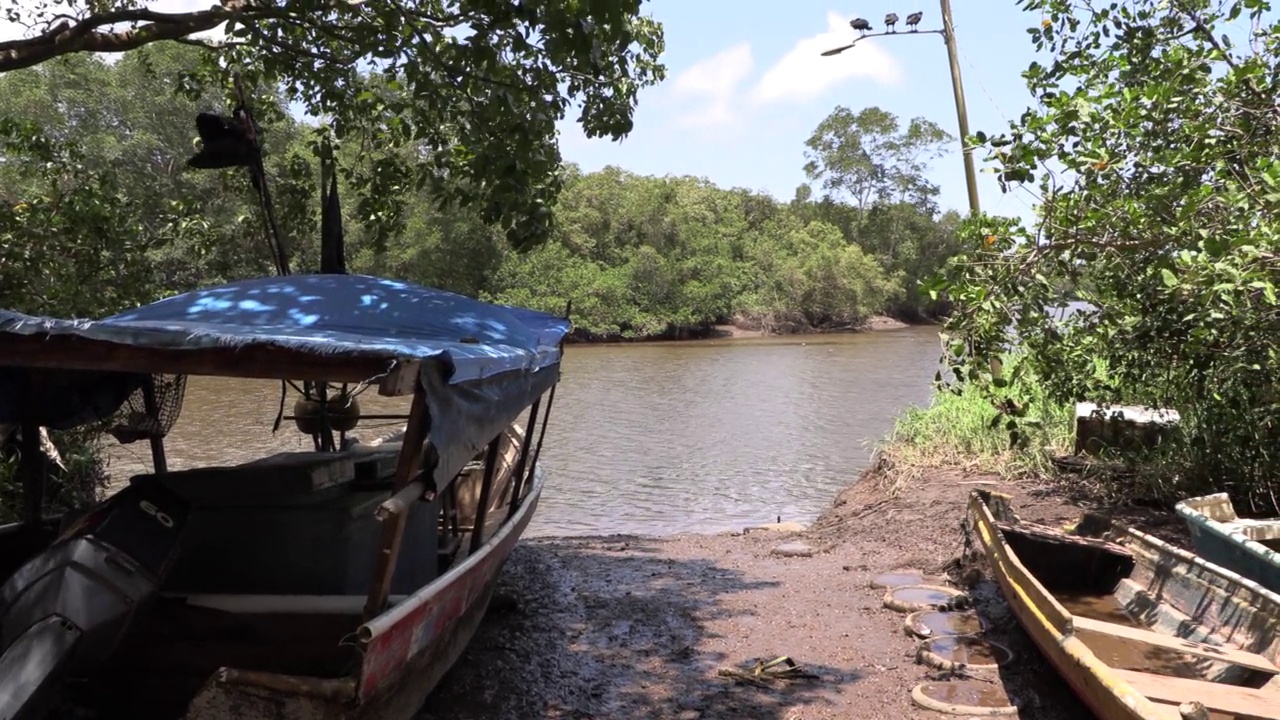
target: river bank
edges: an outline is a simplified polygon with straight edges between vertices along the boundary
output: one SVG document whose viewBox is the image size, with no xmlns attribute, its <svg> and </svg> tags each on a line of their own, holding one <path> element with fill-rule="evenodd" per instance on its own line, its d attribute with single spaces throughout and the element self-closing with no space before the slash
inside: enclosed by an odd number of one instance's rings
<svg viewBox="0 0 1280 720">
<path fill-rule="evenodd" d="M 488 616 L 467 652 L 430 700 L 420 720 L 648 718 L 778 720 L 855 717 L 864 720 L 941 717 L 914 707 L 908 693 L 916 683 L 937 676 L 914 662 L 915 643 L 902 632 L 903 616 L 880 606 L 883 592 L 868 586 L 875 574 L 907 568 L 936 573 L 962 549 L 960 523 L 967 494 L 978 485 L 1010 494 L 1023 518 L 1054 525 L 1078 516 L 1079 511 L 1042 484 L 1003 482 L 997 477 L 951 469 L 898 474 L 892 496 L 874 469 L 841 493 L 830 510 L 801 532 L 762 530 L 743 534 L 687 535 L 662 538 L 627 536 L 528 539 L 519 545 L 507 568 Z M 1021 717 L 1054 720 L 1090 716 L 1041 658 L 1017 624 L 1006 615 L 995 585 L 983 579 L 973 591 L 983 614 L 996 620 L 987 635 L 1015 651 L 1019 659 L 996 682 L 1024 709 Z M 786 654 L 819 678 L 774 690 L 739 684 L 716 674 L 724 666 L 748 667 L 757 659 L 770 660 Z M 783 557 L 773 550 L 791 540 L 813 548 L 812 557 Z M 1176 534 L 1179 526 L 1165 518 L 1145 518 L 1144 526 L 1163 535 Z"/>
<path fill-rule="evenodd" d="M 757 323 L 712 324 L 695 327 L 675 327 L 664 333 L 637 337 L 625 337 L 618 335 L 596 335 L 576 329 L 566 338 L 566 344 L 600 344 L 644 343 L 701 340 L 745 339 L 752 338 L 855 333 L 932 325 L 937 324 L 930 320 L 915 320 L 907 321 L 886 315 L 873 315 L 855 325 L 824 327 L 817 327 L 795 323 L 770 325 L 766 328 Z"/>
</svg>

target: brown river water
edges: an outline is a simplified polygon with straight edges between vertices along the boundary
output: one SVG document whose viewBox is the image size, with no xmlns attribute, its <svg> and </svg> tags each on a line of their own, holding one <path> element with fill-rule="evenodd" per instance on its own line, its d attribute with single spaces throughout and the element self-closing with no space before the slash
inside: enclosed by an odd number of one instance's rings
<svg viewBox="0 0 1280 720">
<path fill-rule="evenodd" d="M 867 466 L 874 444 L 886 435 L 901 409 L 928 401 L 940 351 L 936 328 L 924 327 L 838 335 L 621 345 L 571 345 L 567 349 L 542 458 L 549 480 L 528 535 L 660 534 L 725 531 L 774 520 L 809 522 L 830 505 L 833 496 Z M 233 464 L 282 450 L 311 450 L 311 441 L 286 420 L 277 434 L 270 433 L 280 399 L 279 382 L 190 378 L 180 419 L 165 443 L 171 469 Z M 116 482 L 150 468 L 146 443 L 113 447 L 111 471 Z M 371 391 L 359 396 L 363 414 L 404 412 L 406 400 L 379 397 Z M 366 421 L 352 434 L 367 440 L 400 427 L 395 421 Z"/>
</svg>

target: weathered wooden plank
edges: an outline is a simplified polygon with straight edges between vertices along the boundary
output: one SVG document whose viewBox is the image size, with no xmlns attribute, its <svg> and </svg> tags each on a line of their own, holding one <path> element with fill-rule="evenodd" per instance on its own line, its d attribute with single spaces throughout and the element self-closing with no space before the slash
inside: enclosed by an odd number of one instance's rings
<svg viewBox="0 0 1280 720">
<path fill-rule="evenodd" d="M 243 464 L 224 467 L 204 467 L 158 474 L 136 475 L 130 482 L 146 482 L 157 478 L 168 484 L 182 488 L 182 494 L 192 501 L 212 500 L 220 498 L 237 498 L 244 501 L 263 496 L 302 495 L 351 481 L 355 476 L 354 460 L 350 454 L 307 452 L 282 452 Z"/>
<path fill-rule="evenodd" d="M 1012 603 L 1025 604 L 1043 618 L 1046 624 L 1063 636 L 1073 633 L 1073 617 L 1024 566 L 1020 557 L 1014 552 L 1000 528 L 1001 523 L 995 520 L 988 505 L 983 499 L 984 494 L 993 498 L 1008 498 L 999 494 L 985 491 L 977 491 L 970 496 L 970 514 L 975 523 L 975 528 L 988 548 L 988 556 L 995 567 L 995 572 L 1004 575 L 1006 580 L 1016 589 L 1017 597 L 1007 599 Z"/>
<path fill-rule="evenodd" d="M 1093 619 L 1085 617 L 1074 616 L 1074 626 L 1077 632 L 1082 631 L 1103 634 L 1197 657 L 1201 657 L 1228 663 L 1271 674 L 1280 674 L 1280 670 L 1263 656 L 1232 648 L 1215 646 L 1175 637 L 1156 632 Z"/>
<path fill-rule="evenodd" d="M 425 388 L 417 381 L 395 472 L 392 490 L 393 496 L 412 482 L 422 462 L 431 421 L 426 402 Z M 373 577 L 371 581 L 364 616 L 366 622 L 379 614 L 385 608 L 398 558 L 405 525 L 407 519 L 405 512 L 395 512 L 383 521 L 383 531 Z"/>
<path fill-rule="evenodd" d="M 1155 702 L 1166 703 L 1180 703 L 1195 700 L 1206 706 L 1209 710 L 1262 720 L 1280 720 L 1280 694 L 1260 690 L 1198 680 L 1116 669 L 1115 673 L 1138 692 Z"/>
</svg>

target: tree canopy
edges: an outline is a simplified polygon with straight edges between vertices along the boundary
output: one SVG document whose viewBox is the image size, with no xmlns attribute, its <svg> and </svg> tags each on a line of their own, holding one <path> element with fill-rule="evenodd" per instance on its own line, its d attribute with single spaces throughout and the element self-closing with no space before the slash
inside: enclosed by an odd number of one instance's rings
<svg viewBox="0 0 1280 720">
<path fill-rule="evenodd" d="M 587 136 L 620 139 L 629 133 L 639 91 L 663 79 L 666 69 L 657 61 L 663 49 L 661 24 L 641 14 L 641 0 L 590 2 L 575 0 L 288 0 L 270 3 L 224 0 L 195 12 L 171 13 L 141 8 L 130 0 L 28 4 L 18 0 L 0 0 L 0 17 L 30 29 L 25 37 L 0 42 L 0 74 L 32 67 L 60 57 L 89 52 L 120 53 L 169 39 L 199 45 L 208 52 L 186 78 L 194 88 L 229 87 L 229 73 L 240 72 L 252 85 L 282 88 L 284 100 L 301 104 L 311 116 L 324 118 L 339 139 L 374 146 L 413 146 L 409 157 L 388 157 L 355 180 L 369 217 L 391 232 L 406 188 L 427 189 L 438 201 L 475 206 L 486 222 L 499 224 L 515 246 L 525 247 L 545 239 L 550 229 L 550 207 L 560 187 L 556 123 L 574 107 L 581 108 L 577 119 Z M 220 39 L 200 39 L 200 34 L 222 26 L 226 34 Z"/>
<path fill-rule="evenodd" d="M 935 202 L 938 188 L 926 179 L 924 173 L 929 163 L 944 153 L 946 144 L 954 142 L 953 138 L 934 122 L 921 117 L 913 118 L 904 129 L 895 115 L 878 107 L 868 107 L 856 113 L 840 105 L 821 122 L 807 141 L 805 172 L 811 181 L 820 180 L 824 189 L 847 196 L 862 211 L 874 203 L 910 202 L 925 205 Z"/>
<path fill-rule="evenodd" d="M 381 145 L 341 144 L 338 158 L 352 172 L 341 182 L 350 268 L 557 312 L 571 299 L 582 336 L 597 338 L 665 337 L 704 332 L 719 322 L 772 330 L 855 326 L 874 313 L 920 318 L 940 308 L 916 290 L 918 280 L 936 271 L 954 249 L 956 217 L 885 195 L 861 211 L 832 196 L 784 202 L 746 189 L 723 189 L 696 177 L 643 177 L 613 167 L 586 174 L 571 165 L 556 172 L 558 221 L 545 244 L 518 253 L 478 207 L 441 203 L 432 188 L 404 188 L 395 224 L 370 217 L 363 198 L 354 193 L 361 179 L 389 163 L 411 163 L 418 147 L 407 141 Z M 0 306 L 51 314 L 97 315 L 204 284 L 272 272 L 258 210 L 243 172 L 194 172 L 183 165 L 194 149 L 193 114 L 222 98 L 220 89 L 149 93 L 152 88 L 176 88 L 203 60 L 203 50 L 169 43 L 133 50 L 111 65 L 89 54 L 73 55 L 0 76 L 0 93 L 10 99 L 0 117 Z M 267 168 L 282 230 L 300 271 L 317 268 L 317 167 L 313 130 L 287 112 L 288 94 L 261 87 L 255 95 L 264 129 Z M 890 172 L 906 174 L 923 170 L 882 158 Z"/>
<path fill-rule="evenodd" d="M 1157 453 L 1160 470 L 1132 493 L 1166 500 L 1207 486 L 1230 491 L 1260 507 L 1275 506 L 1280 453 L 1280 339 L 1276 284 L 1280 277 L 1280 162 L 1280 25 L 1269 19 L 1269 4 L 1255 0 L 1135 0 L 1121 4 L 1083 4 L 1058 0 L 1023 0 L 1022 7 L 1043 14 L 1043 22 L 1029 31 L 1036 47 L 1053 55 L 1047 64 L 1033 63 L 1023 75 L 1037 103 L 1000 136 L 978 135 L 1006 188 L 1032 187 L 1041 198 L 1042 223 L 1033 230 L 1007 218 L 985 217 L 965 226 L 965 252 L 933 290 L 945 292 L 957 308 L 947 327 L 953 340 L 950 361 L 963 379 L 1001 396 L 1018 378 L 992 378 L 982 360 L 1015 343 L 1027 354 L 1022 366 L 1044 381 L 1054 402 L 1088 401 L 1173 407 L 1182 415 L 1181 434 Z M 1057 310 L 1068 288 L 1089 307 L 1062 321 Z M 1249 20 L 1253 28 L 1244 39 L 1230 29 L 1236 20 Z"/>
</svg>

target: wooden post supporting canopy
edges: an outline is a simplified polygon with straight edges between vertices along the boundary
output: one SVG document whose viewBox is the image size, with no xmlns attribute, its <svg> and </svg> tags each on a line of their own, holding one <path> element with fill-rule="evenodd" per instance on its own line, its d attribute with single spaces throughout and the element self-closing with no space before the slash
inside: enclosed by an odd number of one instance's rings
<svg viewBox="0 0 1280 720">
<path fill-rule="evenodd" d="M 44 494 L 48 473 L 46 456 L 41 446 L 40 426 L 35 422 L 25 421 L 21 424 L 21 434 L 19 472 L 22 482 L 23 511 L 22 522 L 34 525 L 42 522 Z"/>
<path fill-rule="evenodd" d="M 400 507 L 394 512 L 388 513 L 383 523 L 379 551 L 364 611 L 364 622 L 368 621 L 379 614 L 385 607 L 396 567 L 407 516 L 407 507 Z M 427 407 L 425 387 L 417 380 L 402 445 L 397 463 L 392 492 L 393 497 L 411 483 L 415 477 L 424 454 L 431 421 Z"/>
</svg>

